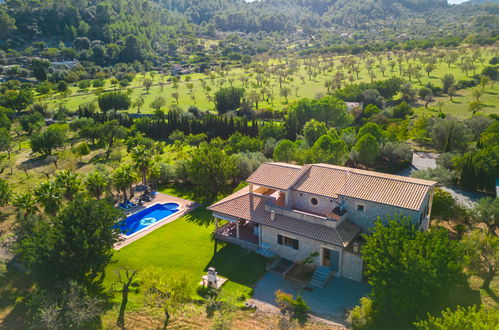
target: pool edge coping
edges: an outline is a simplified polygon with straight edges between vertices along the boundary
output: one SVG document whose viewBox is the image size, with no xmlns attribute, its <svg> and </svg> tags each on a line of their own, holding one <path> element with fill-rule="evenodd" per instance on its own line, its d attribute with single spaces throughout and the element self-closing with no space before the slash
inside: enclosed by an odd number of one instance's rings
<svg viewBox="0 0 499 330">
<path fill-rule="evenodd" d="M 146 230 L 156 226 L 158 224 L 172 217 L 185 209 L 180 204 L 176 203 L 173 203 L 178 205 L 178 209 L 173 213 L 165 217 L 160 219 L 153 223 L 129 235 L 127 235 L 123 233 L 121 233 L 121 238 L 122 236 L 123 240 L 127 240 L 132 238 L 136 235 Z M 149 206 L 130 214 L 126 216 L 125 220 L 129 217 L 130 217 L 157 205 L 162 205 L 167 204 L 169 203 L 156 202 L 156 203 L 149 205 Z"/>
<path fill-rule="evenodd" d="M 195 202 L 169 195 L 165 194 L 162 195 L 168 196 L 169 201 L 179 204 L 179 211 L 169 216 L 162 219 L 151 225 L 136 232 L 129 236 L 122 235 L 122 239 L 113 246 L 114 250 L 119 250 L 124 247 L 140 239 L 149 234 L 155 230 L 180 218 L 197 208 L 200 205 Z M 147 208 L 157 204 L 164 204 L 169 202 L 166 202 L 164 203 L 160 201 L 155 203 L 148 206 Z M 137 213 L 141 211 L 135 212 Z"/>
</svg>

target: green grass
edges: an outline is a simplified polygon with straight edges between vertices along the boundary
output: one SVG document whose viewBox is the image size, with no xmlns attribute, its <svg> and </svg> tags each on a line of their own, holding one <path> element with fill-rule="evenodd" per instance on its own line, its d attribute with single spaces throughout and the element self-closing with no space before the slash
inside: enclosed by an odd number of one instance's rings
<svg viewBox="0 0 499 330">
<path fill-rule="evenodd" d="M 152 267 L 166 276 L 178 272 L 185 272 L 192 284 L 193 291 L 210 266 L 214 266 L 217 270 L 218 274 L 230 280 L 223 286 L 221 294 L 224 298 L 235 303 L 240 295 L 251 296 L 251 287 L 265 271 L 266 259 L 253 253 L 232 245 L 218 245 L 217 253 L 214 253 L 214 244 L 210 235 L 214 228 L 211 213 L 202 206 L 189 214 L 152 232 L 146 236 L 116 252 L 112 262 L 106 270 L 105 287 L 110 288 L 115 278 L 115 271 L 121 267 L 127 267 L 138 270 L 140 278 L 140 272 Z M 130 296 L 129 308 L 139 308 L 142 303 L 142 297 L 139 290 Z M 121 296 L 117 295 L 115 299 L 119 300 Z"/>
<path fill-rule="evenodd" d="M 423 104 L 419 104 L 414 111 L 419 115 L 423 114 L 436 115 L 439 113 L 438 106 L 438 102 L 443 102 L 442 110 L 446 115 L 450 115 L 461 118 L 467 118 L 472 116 L 472 113 L 469 109 L 469 103 L 477 100 L 471 95 L 473 88 L 460 90 L 459 89 L 451 102 L 448 96 L 437 97 L 434 102 L 429 104 L 429 109 L 424 108 Z M 495 87 L 493 88 L 488 85 L 479 100 L 486 105 L 485 109 L 476 113 L 485 115 L 494 114 L 499 115 L 499 87 Z M 474 87 L 478 89 L 482 87 Z"/>
<path fill-rule="evenodd" d="M 179 104 L 184 110 L 193 104 L 203 110 L 214 111 L 214 103 L 208 99 L 222 86 L 226 87 L 232 85 L 238 87 L 244 85 L 239 78 L 245 77 L 249 78 L 249 84 L 245 88 L 248 92 L 253 90 L 259 92 L 262 88 L 256 84 L 256 71 L 252 68 L 245 70 L 238 68 L 232 68 L 224 78 L 217 75 L 213 82 L 206 74 L 194 73 L 189 75 L 192 79 L 189 83 L 193 84 L 192 94 L 189 90 L 183 76 L 178 84 Z M 312 61 L 327 63 L 332 61 L 335 66 L 310 78 L 303 59 L 297 59 L 298 69 L 283 85 L 290 88 L 289 103 L 304 97 L 312 98 L 320 94 L 326 94 L 325 82 L 332 79 L 338 69 L 342 56 L 324 57 Z M 153 85 L 148 94 L 142 85 L 144 76 L 139 73 L 130 85 L 132 101 L 140 95 L 145 98 L 145 103 L 140 112 L 152 113 L 151 103 L 156 97 L 161 96 L 167 100 L 166 108 L 177 103 L 171 94 L 175 91 L 172 83 L 166 83 L 165 77 L 156 74 Z M 471 70 L 467 76 L 459 67 L 459 63 L 453 64 L 449 67 L 446 62 L 439 62 L 429 76 L 423 71 L 419 82 L 413 77 L 411 83 L 417 89 L 429 82 L 441 87 L 441 78 L 446 74 L 454 74 L 456 81 L 467 80 L 474 74 Z M 387 62 L 397 59 L 389 55 L 381 55 L 381 62 L 376 58 L 373 66 L 376 76 L 375 80 L 383 80 L 393 76 L 399 77 L 400 73 L 397 62 L 392 73 Z M 269 78 L 269 84 L 265 87 L 273 92 L 274 99 L 268 103 L 264 101 L 260 102 L 259 107 L 281 109 L 288 105 L 284 97 L 280 97 L 280 89 L 277 77 L 266 74 Z M 444 108 L 444 112 L 454 113 L 461 117 L 469 117 L 467 106 L 471 99 L 467 95 L 471 94 L 471 89 L 466 89 L 458 92 L 458 94 L 465 94 L 463 98 L 457 97 L 455 103 Z M 76 110 L 80 104 L 95 101 L 97 95 L 91 94 L 48 100 L 47 103 L 54 106 L 60 103 L 64 104 L 71 110 Z M 499 99 L 492 89 L 488 86 L 489 95 L 484 95 L 483 101 L 489 106 L 486 112 L 499 114 Z M 365 63 L 359 57 L 357 59 L 360 64 L 360 70 L 358 80 L 354 73 L 349 73 L 346 69 L 342 71 L 346 78 L 351 75 L 355 77 L 354 83 L 366 82 L 371 81 Z M 484 47 L 483 51 L 485 62 L 475 62 L 476 68 L 475 73 L 479 74 L 492 55 L 488 49 Z M 204 91 L 200 79 L 205 80 L 207 85 L 211 88 L 210 92 Z M 267 62 L 271 65 L 283 63 L 283 59 L 274 59 Z M 420 65 L 424 68 L 425 64 L 412 59 L 408 62 L 412 65 Z M 111 90 L 116 87 L 111 86 L 108 78 L 104 89 Z M 379 68 L 380 63 L 387 68 L 384 77 Z M 75 87 L 71 87 L 72 93 L 79 93 L 84 92 Z M 165 81 L 163 90 L 158 84 L 161 80 Z M 130 108 L 127 112 L 136 112 L 137 108 Z M 409 64 L 403 61 L 403 71 Z M 90 88 L 87 92 L 95 93 L 96 89 Z M 258 58 L 254 58 L 255 64 L 260 65 Z M 344 79 L 343 86 L 349 83 L 348 79 Z M 299 77 L 305 77 L 304 81 Z M 190 97 L 194 95 L 195 100 Z"/>
</svg>

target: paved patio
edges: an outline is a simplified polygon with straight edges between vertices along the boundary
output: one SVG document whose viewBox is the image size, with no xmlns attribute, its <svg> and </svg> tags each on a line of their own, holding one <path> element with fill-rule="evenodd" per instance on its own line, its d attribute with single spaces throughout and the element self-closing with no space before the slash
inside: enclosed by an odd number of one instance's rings
<svg viewBox="0 0 499 330">
<path fill-rule="evenodd" d="M 273 273 L 266 273 L 257 284 L 254 290 L 253 302 L 261 309 L 268 312 L 277 312 L 277 306 L 274 293 L 279 289 L 294 296 L 301 295 L 310 307 L 312 314 L 324 319 L 333 320 L 343 320 L 347 310 L 359 304 L 359 299 L 370 292 L 370 286 L 364 282 L 357 282 L 343 278 L 331 278 L 327 285 L 323 289 L 314 288 L 311 292 L 303 289 L 307 286 L 303 283 L 293 282 Z"/>
<path fill-rule="evenodd" d="M 143 237 L 148 234 L 152 231 L 162 226 L 172 222 L 176 220 L 197 208 L 198 204 L 192 201 L 169 195 L 157 192 L 153 199 L 149 202 L 144 202 L 142 206 L 135 208 L 132 213 L 128 214 L 127 216 L 134 214 L 143 210 L 155 204 L 175 203 L 179 204 L 179 212 L 176 213 L 164 220 L 159 221 L 153 224 L 130 237 L 124 239 L 116 244 L 115 244 L 114 248 L 118 250 L 127 245 Z"/>
</svg>

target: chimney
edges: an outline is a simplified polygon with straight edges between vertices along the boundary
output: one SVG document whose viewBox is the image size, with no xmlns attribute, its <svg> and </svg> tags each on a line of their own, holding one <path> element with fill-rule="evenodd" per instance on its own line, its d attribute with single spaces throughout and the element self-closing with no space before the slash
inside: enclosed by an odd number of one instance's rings
<svg viewBox="0 0 499 330">
<path fill-rule="evenodd" d="M 274 221 L 275 219 L 275 211 L 270 211 L 270 217 L 271 221 Z"/>
<path fill-rule="evenodd" d="M 354 241 L 352 248 L 353 248 L 353 252 L 355 253 L 359 253 L 359 243 L 355 242 Z"/>
</svg>

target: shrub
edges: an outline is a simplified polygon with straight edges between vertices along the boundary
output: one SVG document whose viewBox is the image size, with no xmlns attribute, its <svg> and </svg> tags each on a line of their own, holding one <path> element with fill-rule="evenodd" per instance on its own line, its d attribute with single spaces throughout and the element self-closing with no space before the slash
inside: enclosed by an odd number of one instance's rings
<svg viewBox="0 0 499 330">
<path fill-rule="evenodd" d="M 363 112 L 363 115 L 366 117 L 370 117 L 376 114 L 380 113 L 381 110 L 375 105 L 372 104 L 368 104 L 365 108 Z"/>
<path fill-rule="evenodd" d="M 160 171 L 159 184 L 168 184 L 174 181 L 175 177 L 175 169 L 173 165 L 166 163 L 162 162 L 158 165 L 160 166 Z"/>
<path fill-rule="evenodd" d="M 81 156 L 87 155 L 90 153 L 90 149 L 87 143 L 85 142 L 83 142 L 78 145 L 74 147 L 73 152 Z"/>
<path fill-rule="evenodd" d="M 244 180 L 250 176 L 260 165 L 269 160 L 260 152 L 241 152 L 243 153 L 234 154 L 233 156 L 236 161 L 236 165 L 239 170 L 239 177 Z"/>
<path fill-rule="evenodd" d="M 53 86 L 50 82 L 46 81 L 42 81 L 44 82 L 39 83 L 36 88 L 36 91 L 40 93 L 41 94 L 45 94 L 49 93 Z"/>
<path fill-rule="evenodd" d="M 349 313 L 347 319 L 348 323 L 351 325 L 352 329 L 358 330 L 363 329 L 372 329 L 374 324 L 375 315 L 375 311 L 372 299 L 363 296 L 360 300 L 360 305 L 353 308 Z"/>
<path fill-rule="evenodd" d="M 442 185 L 449 186 L 455 179 L 455 174 L 454 172 L 440 166 L 435 167 L 437 168 L 430 168 L 413 172 L 411 175 L 411 177 L 427 180 L 435 181 Z"/>
<path fill-rule="evenodd" d="M 64 91 L 68 90 L 68 85 L 66 81 L 62 80 L 58 82 L 57 86 L 57 90 L 60 92 L 66 92 Z"/>
<path fill-rule="evenodd" d="M 354 147 L 352 151 L 352 159 L 357 162 L 366 165 L 373 165 L 379 157 L 380 153 L 380 149 L 377 140 L 372 134 L 368 134 L 361 137 L 357 142 Z"/>
<path fill-rule="evenodd" d="M 495 329 L 499 323 L 499 310 L 492 308 L 488 309 L 484 308 L 477 309 L 476 305 L 466 308 L 458 306 L 456 310 L 452 311 L 448 308 L 442 312 L 440 317 L 436 317 L 428 314 L 428 319 L 415 323 L 416 328 L 425 330 L 436 329 Z"/>
<path fill-rule="evenodd" d="M 87 89 L 91 86 L 91 84 L 89 80 L 81 80 L 78 84 L 78 88 L 82 90 Z"/>
<path fill-rule="evenodd" d="M 293 295 L 286 293 L 280 290 L 275 291 L 276 300 L 283 314 L 291 314 L 291 318 L 296 318 L 302 325 L 307 319 L 310 308 L 300 295 L 294 300 Z"/>
<path fill-rule="evenodd" d="M 298 296 L 292 303 L 294 309 L 293 318 L 297 318 L 300 323 L 305 323 L 308 317 L 308 313 L 310 310 L 310 308 L 300 295 Z"/>
<path fill-rule="evenodd" d="M 121 80 L 119 83 L 120 86 L 123 87 L 127 87 L 129 85 L 129 81 L 124 79 L 125 80 Z"/>
<path fill-rule="evenodd" d="M 103 87 L 105 86 L 105 81 L 101 79 L 96 79 L 92 81 L 93 88 L 94 87 L 96 88 Z"/>
<path fill-rule="evenodd" d="M 440 154 L 439 156 L 436 160 L 437 166 L 439 166 L 445 168 L 449 170 L 453 170 L 454 168 L 454 158 L 456 157 L 454 154 L 450 153 L 442 153 L 444 154 Z"/>
<path fill-rule="evenodd" d="M 415 113 L 414 112 L 411 106 L 409 106 L 406 102 L 402 102 L 402 103 L 396 106 L 392 109 L 393 115 L 395 118 L 399 118 L 404 119 L 408 116 L 411 116 Z"/>
<path fill-rule="evenodd" d="M 381 148 L 381 155 L 384 159 L 388 161 L 390 165 L 394 165 L 408 163 L 412 162 L 413 153 L 410 147 L 407 143 L 399 142 L 386 142 Z"/>
<path fill-rule="evenodd" d="M 242 104 L 242 100 L 244 97 L 245 92 L 244 88 L 228 87 L 226 88 L 222 88 L 216 92 L 215 97 L 215 101 L 217 110 L 219 114 L 223 114 L 233 110 L 237 110 Z"/>
<path fill-rule="evenodd" d="M 442 189 L 437 187 L 434 192 L 432 212 L 432 215 L 444 219 L 449 219 L 453 215 L 453 211 L 456 204 L 455 201 L 450 193 Z"/>
</svg>

